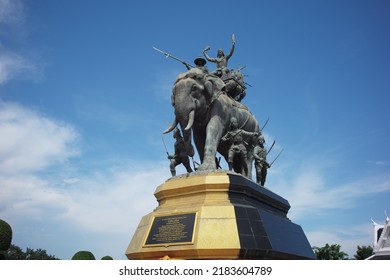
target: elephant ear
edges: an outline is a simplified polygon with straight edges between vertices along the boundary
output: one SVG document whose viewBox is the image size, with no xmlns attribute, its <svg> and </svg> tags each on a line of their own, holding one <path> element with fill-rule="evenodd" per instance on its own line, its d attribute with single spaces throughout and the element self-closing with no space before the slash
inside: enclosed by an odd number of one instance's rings
<svg viewBox="0 0 390 280">
<path fill-rule="evenodd" d="M 221 92 L 225 90 L 225 83 L 219 78 L 215 76 L 214 76 L 209 75 L 205 76 L 205 86 L 206 90 L 209 95 L 209 104 L 213 103 L 215 99 L 217 99 Z"/>
</svg>

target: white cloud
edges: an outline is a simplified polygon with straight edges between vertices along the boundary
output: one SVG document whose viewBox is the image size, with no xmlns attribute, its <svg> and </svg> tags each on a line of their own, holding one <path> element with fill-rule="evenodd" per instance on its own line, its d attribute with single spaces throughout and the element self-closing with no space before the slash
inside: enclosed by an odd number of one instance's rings
<svg viewBox="0 0 390 280">
<path fill-rule="evenodd" d="M 54 244 L 64 237 L 56 234 L 58 229 L 66 227 L 68 234 L 75 232 L 73 238 L 77 238 L 66 253 L 53 251 L 48 252 L 67 259 L 84 244 L 89 244 L 91 251 L 100 254 L 111 253 L 114 247 L 118 259 L 125 250 L 142 216 L 152 211 L 158 205 L 153 195 L 157 186 L 165 181 L 169 176 L 168 162 L 122 162 L 116 165 L 103 163 L 100 167 L 81 172 L 75 164 L 70 173 L 67 164 L 77 152 L 75 145 L 80 138 L 72 126 L 51 119 L 32 110 L 16 104 L 2 102 L 0 106 L 0 135 L 7 135 L 0 138 L 0 216 L 17 225 L 17 232 L 27 232 L 26 228 L 35 228 L 38 224 L 45 228 L 34 233 L 18 235 L 16 242 L 23 240 L 29 246 L 35 248 L 41 247 L 45 248 L 45 244 L 33 246 L 33 236 L 42 243 L 40 236 L 44 234 L 51 238 Z M 315 166 L 309 168 L 299 169 L 305 171 L 284 173 L 280 165 L 274 172 L 282 178 L 273 185 L 275 192 L 288 199 L 292 207 L 288 217 L 299 224 L 310 208 L 310 215 L 315 216 L 332 209 L 337 210 L 355 206 L 356 200 L 367 196 L 390 191 L 390 176 L 372 177 L 330 187 L 323 169 Z M 327 221 L 326 225 L 315 225 L 313 230 L 305 231 L 311 245 L 320 247 L 328 244 L 342 244 L 342 249 L 352 257 L 356 250 L 356 245 L 370 245 L 372 232 L 369 223 L 356 227 L 337 225 L 331 225 L 331 221 Z M 53 167 L 57 167 L 54 174 L 44 172 Z M 115 239 L 112 246 L 106 244 L 113 235 Z M 106 240 L 104 245 L 98 240 Z M 289 184 L 285 183 L 290 176 Z M 293 169 L 292 165 L 287 168 Z"/>
<path fill-rule="evenodd" d="M 0 135 L 3 135 L 0 139 L 0 174 L 20 174 L 24 172 L 33 172 L 41 170 L 56 163 L 62 162 L 75 155 L 78 151 L 72 146 L 78 138 L 76 130 L 70 126 L 40 115 L 36 112 L 16 104 L 15 103 L 0 103 Z"/>
<path fill-rule="evenodd" d="M 27 228 L 43 227 L 44 234 L 58 238 L 65 238 L 54 234 L 59 227 L 65 227 L 70 232 L 75 231 L 81 236 L 90 236 L 90 240 L 97 238 L 109 239 L 109 236 L 119 236 L 123 252 L 142 216 L 152 211 L 158 205 L 153 195 L 157 186 L 165 181 L 169 176 L 169 168 L 166 162 L 121 162 L 120 167 L 102 166 L 97 169 L 79 171 L 79 166 L 73 164 L 70 172 L 68 167 L 72 156 L 77 155 L 76 145 L 80 137 L 72 126 L 56 121 L 18 104 L 1 102 L 0 107 L 0 135 L 5 136 L 0 138 L 0 216 L 15 226 L 16 241 L 34 248 L 34 242 L 42 242 L 40 237 L 42 230 L 26 235 Z M 107 251 L 107 246 L 96 241 L 96 250 Z M 75 240 L 74 246 L 80 246 L 79 241 Z M 52 167 L 56 167 L 54 172 L 48 172 Z M 62 255 L 54 251 L 53 254 Z"/>
<path fill-rule="evenodd" d="M 0 0 L 0 23 L 13 24 L 17 24 L 23 22 L 24 16 L 23 17 L 24 6 L 21 0 Z"/>
<path fill-rule="evenodd" d="M 388 195 L 390 191 L 390 176 L 386 173 L 364 177 L 362 173 L 353 180 L 341 183 L 337 179 L 336 184 L 328 175 L 330 170 L 334 170 L 336 163 L 326 162 L 310 161 L 310 165 L 303 162 L 295 165 L 287 163 L 277 167 L 272 172 L 273 190 L 288 200 L 291 206 L 288 216 L 293 222 L 301 225 L 309 241 L 312 246 L 322 247 L 326 244 L 341 244 L 341 250 L 346 252 L 351 259 L 356 252 L 358 245 L 372 245 L 373 232 L 370 223 L 370 207 L 364 204 L 365 198 Z M 359 215 L 367 218 L 367 223 L 356 225 L 356 221 L 360 220 Z"/>
<path fill-rule="evenodd" d="M 350 209 L 357 206 L 357 202 L 365 197 L 372 196 L 390 191 L 390 176 L 387 174 L 365 177 L 357 177 L 356 180 L 340 184 L 338 181 L 336 186 L 331 180 L 327 180 L 327 173 L 329 166 L 324 167 L 318 164 L 296 166 L 292 165 L 286 167 L 282 167 L 277 170 L 271 170 L 276 173 L 270 176 L 281 177 L 273 182 L 273 189 L 288 200 L 291 206 L 289 214 L 290 218 L 297 220 L 307 217 L 308 208 L 311 216 L 320 215 L 328 210 L 339 210 Z"/>
<path fill-rule="evenodd" d="M 172 90 L 177 74 L 184 71 L 179 69 L 174 68 L 176 69 L 171 69 L 167 71 L 161 72 L 160 72 L 158 76 L 155 77 L 155 81 L 151 84 L 150 89 L 154 94 L 155 97 L 160 100 L 163 100 L 164 102 L 171 101 Z"/>
<path fill-rule="evenodd" d="M 4 84 L 10 80 L 21 74 L 26 73 L 38 73 L 36 67 L 24 57 L 14 52 L 8 51 L 4 48 L 0 46 L 0 85 Z"/>
<path fill-rule="evenodd" d="M 362 224 L 353 226 L 343 227 L 334 227 L 330 230 L 329 228 L 323 227 L 322 230 L 318 229 L 314 231 L 305 231 L 306 235 L 311 245 L 317 247 L 323 247 L 328 243 L 329 245 L 333 244 L 337 244 L 341 245 L 341 250 L 348 254 L 349 258 L 353 258 L 356 253 L 357 246 L 372 246 L 373 242 L 373 228 L 371 223 L 367 222 L 366 224 Z"/>
<path fill-rule="evenodd" d="M 26 176 L 12 176 L 6 180 L 0 177 L 0 183 L 3 187 L 4 196 L 0 195 L 0 205 L 7 206 L 0 209 L 0 215 L 16 226 L 14 244 L 25 244 L 30 247 L 47 249 L 52 254 L 65 259 L 70 258 L 75 252 L 87 248 L 100 257 L 106 254 L 110 254 L 116 259 L 124 258 L 124 252 L 143 216 L 153 211 L 158 204 L 153 194 L 156 188 L 168 178 L 169 170 L 165 163 L 139 163 L 139 169 L 128 164 L 119 169 L 106 170 L 103 166 L 100 171 L 93 171 L 68 180 L 64 183 L 57 174 L 51 178 L 42 179 L 38 175 Z M 60 249 L 61 241 L 71 239 L 71 243 L 65 248 Z M 33 228 L 33 232 L 25 234 L 27 228 Z M 49 243 L 59 243 L 51 249 Z M 42 236 L 46 236 L 47 241 L 42 241 Z M 58 229 L 66 230 L 66 234 Z"/>
<path fill-rule="evenodd" d="M 55 121 L 43 116 L 36 112 L 14 103 L 10 103 L 0 102 L 0 206 L 0 213 L 6 217 L 11 217 L 18 213 L 23 213 L 30 217 L 40 219 L 44 210 L 46 201 L 52 201 L 56 198 L 60 201 L 60 193 L 51 189 L 47 180 L 37 174 L 66 161 L 71 157 L 77 154 L 76 144 L 78 139 L 78 133 L 71 126 Z"/>
<path fill-rule="evenodd" d="M 160 168 L 154 171 L 150 171 L 130 168 L 127 166 L 120 170 L 105 171 L 103 167 L 101 171 L 78 177 L 77 182 L 70 185 L 62 185 L 60 176 L 51 178 L 43 179 L 36 175 L 24 176 L 15 175 L 7 178 L 0 176 L 0 182 L 3 186 L 2 195 L 0 199 L 1 204 L 6 206 L 1 214 L 12 219 L 31 220 L 45 220 L 50 221 L 55 220 L 61 223 L 68 224 L 70 228 L 75 228 L 91 232 L 117 234 L 121 233 L 131 225 L 136 226 L 142 216 L 150 212 L 157 206 L 153 194 L 157 186 L 162 183 L 168 176 L 169 168 Z"/>
<path fill-rule="evenodd" d="M 133 168 L 128 165 L 122 168 L 108 171 L 100 171 L 80 179 L 78 183 L 67 189 L 62 198 L 66 205 L 66 211 L 61 214 L 61 218 L 88 230 L 99 232 L 103 232 L 117 234 L 122 233 L 131 225 L 136 226 L 142 216 L 152 211 L 157 205 L 153 195 L 156 187 L 166 179 L 169 172 L 168 168 L 158 168 L 153 171 L 150 167 L 153 163 L 144 163 L 141 168 Z M 156 168 L 156 163 L 152 165 Z"/>
<path fill-rule="evenodd" d="M 26 50 L 11 48 L 4 44 L 5 37 L 10 37 L 12 42 L 13 40 L 23 34 L 22 39 L 27 30 L 25 23 L 24 25 L 25 17 L 25 6 L 22 0 L 0 0 L 0 28 L 4 31 L 0 33 L 0 86 L 20 76 L 24 76 L 30 79 L 38 80 L 42 79 L 42 73 L 45 66 L 43 63 L 37 63 L 34 57 L 35 50 L 30 48 Z"/>
</svg>

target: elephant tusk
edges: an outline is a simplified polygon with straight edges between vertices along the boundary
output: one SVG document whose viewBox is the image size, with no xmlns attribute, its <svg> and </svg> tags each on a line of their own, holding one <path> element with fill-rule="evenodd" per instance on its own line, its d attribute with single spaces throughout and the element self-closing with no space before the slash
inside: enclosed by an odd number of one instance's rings
<svg viewBox="0 0 390 280">
<path fill-rule="evenodd" d="M 187 131 L 191 129 L 194 122 L 195 111 L 193 109 L 189 114 L 189 118 L 188 123 L 185 129 Z"/>
<path fill-rule="evenodd" d="M 163 130 L 163 134 L 166 134 L 174 130 L 176 127 L 178 123 L 177 119 L 175 118 L 173 123 L 169 128 L 164 131 Z"/>
</svg>

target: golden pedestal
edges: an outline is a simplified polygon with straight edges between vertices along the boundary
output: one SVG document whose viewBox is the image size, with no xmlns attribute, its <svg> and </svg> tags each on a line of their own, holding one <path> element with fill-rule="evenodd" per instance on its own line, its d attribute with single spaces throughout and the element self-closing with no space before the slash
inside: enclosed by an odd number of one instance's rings
<svg viewBox="0 0 390 280">
<path fill-rule="evenodd" d="M 290 221 L 287 217 L 287 213 L 290 206 L 286 200 L 240 175 L 226 171 L 211 173 L 201 173 L 197 172 L 171 178 L 157 188 L 155 193 L 159 206 L 151 213 L 143 217 L 126 251 L 127 259 L 161 259 L 165 257 L 176 259 L 312 259 L 314 255 L 308 242 L 301 228 Z"/>
</svg>

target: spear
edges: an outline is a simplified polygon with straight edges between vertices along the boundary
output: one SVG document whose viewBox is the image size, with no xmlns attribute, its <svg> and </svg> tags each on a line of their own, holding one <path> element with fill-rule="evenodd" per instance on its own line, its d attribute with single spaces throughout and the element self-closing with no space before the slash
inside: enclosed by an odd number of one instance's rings
<svg viewBox="0 0 390 280">
<path fill-rule="evenodd" d="M 166 151 L 167 156 L 169 157 L 171 155 L 169 155 L 167 147 L 164 140 L 163 135 L 161 135 L 161 138 Z"/>
<path fill-rule="evenodd" d="M 276 141 L 274 140 L 270 148 L 268 149 L 267 154 L 267 156 L 272 149 Z"/>
<path fill-rule="evenodd" d="M 271 163 L 269 166 L 270 168 L 272 166 L 275 161 L 276 161 L 283 151 L 285 149 L 282 149 L 276 157 Z"/>
<path fill-rule="evenodd" d="M 269 119 L 269 118 L 269 116 L 261 129 L 262 132 L 268 123 Z"/>
<path fill-rule="evenodd" d="M 189 66 L 190 68 L 194 68 L 195 67 L 186 62 L 170 54 L 159 49 L 155 47 L 153 47 L 153 49 L 163 54 L 168 58 L 169 57 L 182 63 Z"/>
</svg>

